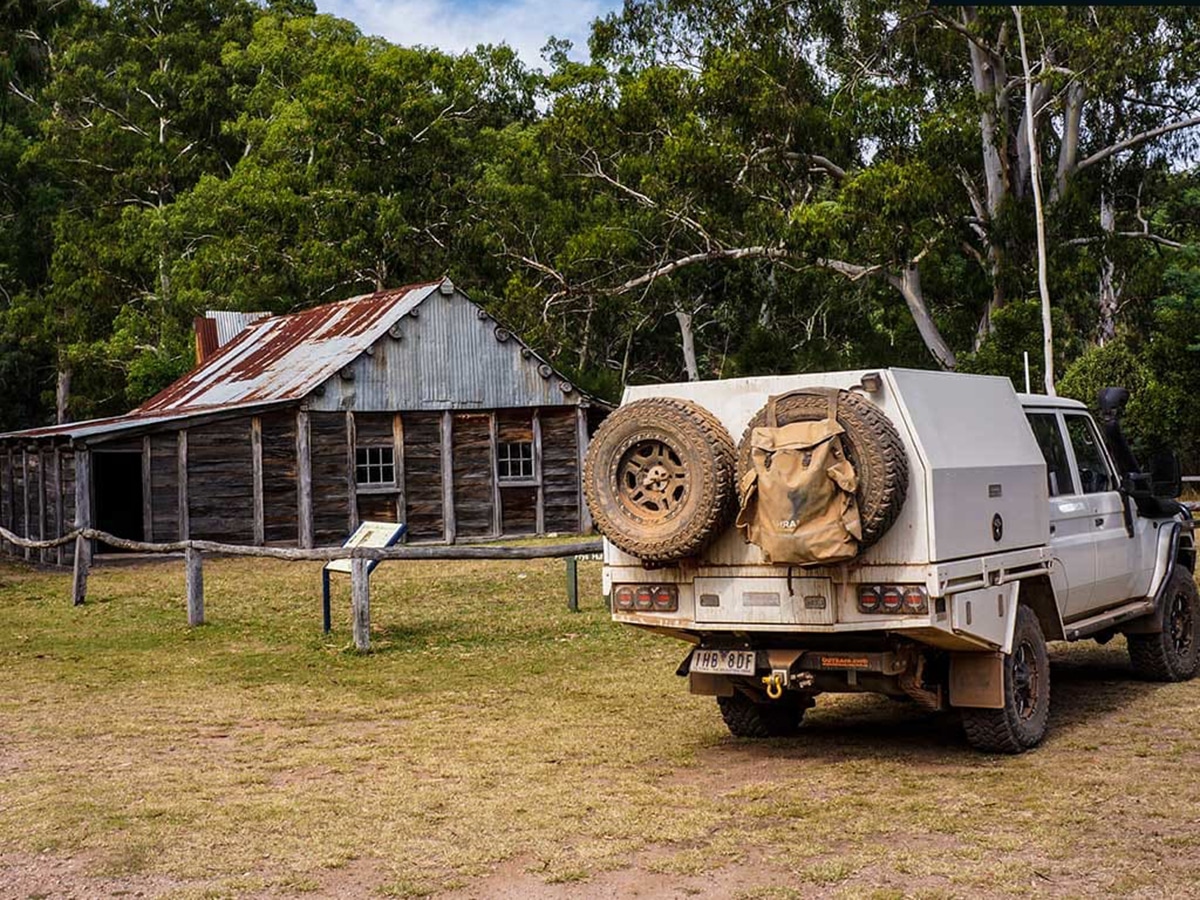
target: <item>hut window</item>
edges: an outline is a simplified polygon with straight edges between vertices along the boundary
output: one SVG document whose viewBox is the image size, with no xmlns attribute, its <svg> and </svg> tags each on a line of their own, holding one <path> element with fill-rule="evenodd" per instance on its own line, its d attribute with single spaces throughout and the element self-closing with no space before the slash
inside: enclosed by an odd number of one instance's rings
<svg viewBox="0 0 1200 900">
<path fill-rule="evenodd" d="M 533 445 L 531 441 L 499 443 L 497 447 L 497 466 L 499 480 L 503 482 L 522 481 L 531 481 L 535 479 Z"/>
<path fill-rule="evenodd" d="M 395 485 L 395 476 L 394 448 L 388 446 L 369 446 L 356 448 L 356 481 L 358 485 Z"/>
</svg>

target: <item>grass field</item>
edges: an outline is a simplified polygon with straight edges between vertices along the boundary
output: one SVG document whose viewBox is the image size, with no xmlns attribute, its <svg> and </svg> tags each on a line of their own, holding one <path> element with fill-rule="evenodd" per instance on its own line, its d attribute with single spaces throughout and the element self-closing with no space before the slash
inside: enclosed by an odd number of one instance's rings
<svg viewBox="0 0 1200 900">
<path fill-rule="evenodd" d="M 348 588 L 339 584 L 333 637 L 320 635 L 317 566 L 227 559 L 205 563 L 208 626 L 186 628 L 180 561 L 98 569 L 85 608 L 68 605 L 68 577 L 5 564 L 0 580 L 0 897 L 133 895 L 206 896 L 640 896 L 805 897 L 811 896 L 1196 895 L 1200 867 L 1200 684 L 1152 685 L 1130 680 L 1122 642 L 1055 649 L 1052 735 L 1042 749 L 1018 758 L 980 757 L 965 746 L 954 719 L 875 697 L 821 697 L 801 739 L 754 743 L 729 738 L 710 699 L 691 697 L 673 673 L 685 646 L 610 624 L 598 593 L 599 563 L 581 564 L 584 612 L 565 610 L 562 563 L 387 563 L 373 575 L 373 653 L 362 657 L 348 648 Z"/>
</svg>

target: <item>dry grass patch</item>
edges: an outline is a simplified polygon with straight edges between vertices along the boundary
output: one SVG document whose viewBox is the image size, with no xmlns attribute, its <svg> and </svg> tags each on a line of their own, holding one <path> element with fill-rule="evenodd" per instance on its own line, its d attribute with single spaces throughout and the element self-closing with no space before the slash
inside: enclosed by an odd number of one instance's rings
<svg viewBox="0 0 1200 900">
<path fill-rule="evenodd" d="M 1157 686 L 1131 681 L 1120 644 L 1057 649 L 1052 737 L 1038 752 L 1014 759 L 981 757 L 966 748 L 954 720 L 874 697 L 822 697 L 801 739 L 755 743 L 728 738 L 710 700 L 690 697 L 673 673 L 683 645 L 611 625 L 597 592 L 599 563 L 581 564 L 584 613 L 565 611 L 562 561 L 385 564 L 373 576 L 373 654 L 363 657 L 348 649 L 348 596 L 341 584 L 332 639 L 319 634 L 318 566 L 224 559 L 206 564 L 208 626 L 186 628 L 180 565 L 168 562 L 97 570 L 86 608 L 67 605 L 68 578 L 8 564 L 0 575 L 0 873 L 38 881 L 31 859 L 83 861 L 45 879 L 83 895 L 125 882 L 150 894 L 421 895 L 457 888 L 466 896 L 620 894 L 631 872 L 680 892 L 754 896 L 929 896 L 1188 892 L 1200 863 L 1200 830 L 1189 785 L 1200 753 L 1200 684 Z"/>
</svg>

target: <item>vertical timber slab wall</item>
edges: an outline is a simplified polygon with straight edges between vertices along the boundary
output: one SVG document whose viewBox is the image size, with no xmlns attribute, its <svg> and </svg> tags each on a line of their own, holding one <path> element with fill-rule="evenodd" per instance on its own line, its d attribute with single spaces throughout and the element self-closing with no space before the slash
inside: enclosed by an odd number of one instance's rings
<svg viewBox="0 0 1200 900">
<path fill-rule="evenodd" d="M 167 542 L 180 540 L 179 521 L 179 439 L 176 433 L 164 432 L 150 435 L 150 479 L 152 500 L 151 511 L 153 534 L 156 541 Z"/>
<path fill-rule="evenodd" d="M 406 507 L 406 519 L 410 540 L 442 539 L 445 533 L 442 514 L 441 427 L 441 413 L 403 413 L 404 484 Z"/>
<path fill-rule="evenodd" d="M 343 413 L 309 412 L 312 494 L 313 534 L 317 546 L 340 544 L 348 536 L 349 508 L 349 495 L 347 481 L 347 444 L 346 419 Z"/>
<path fill-rule="evenodd" d="M 258 416 L 253 416 L 251 420 L 252 495 L 252 503 L 253 539 L 256 546 L 262 546 L 265 542 L 265 515 L 263 485 L 262 419 Z"/>
<path fill-rule="evenodd" d="M 64 533 L 73 529 L 76 520 L 75 507 L 75 452 L 67 446 L 60 449 L 59 461 L 61 513 L 60 519 Z M 70 545 L 65 545 L 59 548 L 58 561 L 60 565 L 67 564 L 73 553 L 74 548 Z"/>
<path fill-rule="evenodd" d="M 261 416 L 262 428 L 262 478 L 264 526 L 264 539 L 266 543 L 296 543 L 299 539 L 296 436 L 296 416 L 292 410 L 266 413 Z"/>
<path fill-rule="evenodd" d="M 42 474 L 42 492 L 39 498 L 42 539 L 58 537 L 58 522 L 56 497 L 60 489 L 57 465 L 57 458 L 52 447 L 44 447 L 39 450 L 40 470 Z M 41 551 L 41 561 L 46 564 L 58 562 L 55 549 L 46 549 Z"/>
<path fill-rule="evenodd" d="M 490 414 L 456 413 L 453 420 L 452 439 L 453 501 L 457 537 L 487 537 L 495 534 L 493 519 L 493 468 Z"/>
<path fill-rule="evenodd" d="M 303 408 L 296 411 L 295 426 L 297 469 L 297 507 L 298 539 L 299 547 L 310 548 L 314 546 L 311 428 L 309 412 Z"/>
<path fill-rule="evenodd" d="M 578 464 L 576 412 L 571 408 L 543 409 L 539 411 L 542 451 L 542 481 L 544 497 L 546 532 L 562 532 L 573 533 L 580 530 L 579 495 L 580 474 Z"/>
<path fill-rule="evenodd" d="M 141 472 L 142 479 L 143 529 L 143 539 L 150 542 L 155 540 L 153 509 L 153 501 L 154 497 L 152 475 L 152 439 L 149 434 L 142 438 Z"/>
<path fill-rule="evenodd" d="M 13 528 L 13 499 L 12 450 L 6 447 L 0 459 L 0 464 L 3 468 L 0 472 L 0 521 L 10 532 Z M 3 547 L 6 553 L 10 553 L 15 549 L 5 541 Z"/>
<path fill-rule="evenodd" d="M 539 489 L 535 483 L 528 485 L 506 485 L 499 484 L 501 532 L 506 535 L 537 534 L 538 527 L 537 504 Z M 496 415 L 496 438 L 498 444 L 513 443 L 534 443 L 533 412 L 528 409 L 500 410 Z M 537 473 L 535 464 L 534 479 L 536 483 Z"/>
<path fill-rule="evenodd" d="M 192 427 L 188 429 L 188 444 L 187 481 L 189 538 L 248 544 L 253 541 L 253 490 L 249 419 L 237 418 Z"/>
<path fill-rule="evenodd" d="M 356 506 L 359 520 L 398 522 L 401 508 L 403 477 L 403 425 L 397 428 L 399 414 L 381 413 L 356 413 L 354 417 L 355 448 L 351 449 L 374 446 L 392 448 L 396 483 L 389 487 L 371 487 L 359 486 L 356 491 Z M 352 463 L 353 455 L 347 458 Z"/>
</svg>

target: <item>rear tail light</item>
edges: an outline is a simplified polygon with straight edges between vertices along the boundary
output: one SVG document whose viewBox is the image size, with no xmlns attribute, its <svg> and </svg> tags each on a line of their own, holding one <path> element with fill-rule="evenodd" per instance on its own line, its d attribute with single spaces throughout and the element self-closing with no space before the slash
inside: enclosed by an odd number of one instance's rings
<svg viewBox="0 0 1200 900">
<path fill-rule="evenodd" d="M 625 610 L 633 610 L 635 605 L 635 596 L 634 589 L 628 586 L 624 586 L 616 589 L 614 596 L 616 609 Z"/>
<path fill-rule="evenodd" d="M 903 604 L 903 595 L 899 588 L 895 586 L 886 586 L 881 593 L 881 608 L 884 613 L 895 613 L 899 612 Z"/>
<path fill-rule="evenodd" d="M 920 614 L 928 612 L 928 602 L 926 589 L 921 586 L 916 585 L 905 587 L 903 594 L 903 612 L 913 614 Z"/>
<path fill-rule="evenodd" d="M 922 585 L 860 585 L 858 589 L 858 610 L 863 613 L 898 614 L 928 614 L 928 593 Z"/>
<path fill-rule="evenodd" d="M 616 587 L 613 594 L 615 609 L 629 611 L 674 612 L 678 610 L 678 590 L 676 585 L 627 585 Z"/>
<path fill-rule="evenodd" d="M 678 608 L 678 600 L 677 589 L 672 585 L 663 585 L 656 588 L 654 594 L 654 607 L 655 611 L 676 611 Z"/>
<path fill-rule="evenodd" d="M 870 613 L 878 611 L 881 601 L 879 588 L 864 585 L 859 588 L 859 611 L 866 613 Z"/>
</svg>

